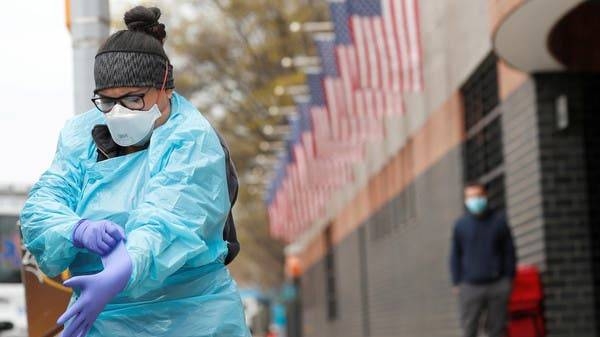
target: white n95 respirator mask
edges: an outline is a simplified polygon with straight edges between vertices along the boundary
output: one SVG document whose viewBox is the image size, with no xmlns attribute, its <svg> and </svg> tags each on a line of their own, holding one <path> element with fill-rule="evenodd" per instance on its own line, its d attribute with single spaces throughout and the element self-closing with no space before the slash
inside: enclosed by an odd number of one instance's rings
<svg viewBox="0 0 600 337">
<path fill-rule="evenodd" d="M 162 115 L 156 103 L 147 111 L 141 110 L 131 110 L 117 103 L 108 113 L 104 114 L 108 128 L 113 139 L 118 145 L 122 146 L 143 145 L 150 137 L 154 128 L 155 121 Z"/>
</svg>

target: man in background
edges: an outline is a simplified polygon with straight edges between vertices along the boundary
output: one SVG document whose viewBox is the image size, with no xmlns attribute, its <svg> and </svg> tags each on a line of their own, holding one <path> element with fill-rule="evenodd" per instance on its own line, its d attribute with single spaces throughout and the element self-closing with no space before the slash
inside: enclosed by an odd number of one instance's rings
<svg viewBox="0 0 600 337">
<path fill-rule="evenodd" d="M 512 235 L 504 213 L 491 209 L 488 205 L 487 191 L 484 185 L 477 183 L 468 183 L 464 190 L 465 204 L 467 213 L 455 222 L 452 238 L 450 264 L 453 286 L 453 292 L 459 297 L 460 317 L 464 337 L 476 337 L 482 315 L 486 313 L 485 329 L 489 337 L 504 337 L 507 320 L 508 304 L 516 267 L 516 258 Z"/>
</svg>

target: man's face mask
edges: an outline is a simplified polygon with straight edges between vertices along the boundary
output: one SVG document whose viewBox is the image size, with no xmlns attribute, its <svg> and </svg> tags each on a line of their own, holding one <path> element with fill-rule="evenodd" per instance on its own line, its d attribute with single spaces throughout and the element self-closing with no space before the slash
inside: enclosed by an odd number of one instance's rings
<svg viewBox="0 0 600 337">
<path fill-rule="evenodd" d="M 140 110 L 132 110 L 116 103 L 109 113 L 104 114 L 108 128 L 114 141 L 119 145 L 124 147 L 135 145 L 140 146 L 145 144 L 150 137 L 154 128 L 154 122 L 162 115 L 156 103 L 148 111 Z"/>
<path fill-rule="evenodd" d="M 465 204 L 468 210 L 472 213 L 477 215 L 483 213 L 487 207 L 487 198 L 483 196 L 479 196 L 477 197 L 469 197 L 465 200 Z"/>
</svg>

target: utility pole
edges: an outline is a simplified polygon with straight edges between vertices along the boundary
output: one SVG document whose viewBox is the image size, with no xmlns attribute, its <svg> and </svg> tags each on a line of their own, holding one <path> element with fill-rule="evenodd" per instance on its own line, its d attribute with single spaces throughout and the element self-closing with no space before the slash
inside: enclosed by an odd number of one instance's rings
<svg viewBox="0 0 600 337">
<path fill-rule="evenodd" d="M 74 110 L 76 114 L 82 113 L 90 109 L 94 106 L 90 100 L 93 94 L 93 91 L 95 87 L 93 73 L 94 58 L 97 51 L 100 46 L 105 40 L 109 34 L 110 28 L 109 3 L 108 0 L 65 0 L 67 26 L 71 32 L 73 53 L 74 77 Z"/>
</svg>

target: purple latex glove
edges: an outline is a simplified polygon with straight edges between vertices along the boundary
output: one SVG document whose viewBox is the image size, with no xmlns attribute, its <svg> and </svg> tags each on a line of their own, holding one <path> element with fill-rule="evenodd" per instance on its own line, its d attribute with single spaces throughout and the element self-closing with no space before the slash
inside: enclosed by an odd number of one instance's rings
<svg viewBox="0 0 600 337">
<path fill-rule="evenodd" d="M 123 290 L 131 277 L 132 269 L 132 263 L 123 241 L 120 241 L 112 252 L 101 258 L 105 269 L 97 274 L 78 276 L 69 279 L 63 283 L 69 287 L 80 290 L 80 296 L 74 303 L 57 321 L 58 325 L 63 325 L 67 320 L 72 319 L 61 335 L 61 337 L 72 337 L 85 336 L 100 313 L 108 302 L 112 300 L 119 292 Z"/>
<path fill-rule="evenodd" d="M 73 242 L 76 247 L 81 248 L 85 248 L 94 253 L 103 256 L 109 253 L 117 244 L 121 240 L 125 239 L 125 234 L 122 228 L 118 225 L 110 221 L 106 220 L 95 221 L 84 219 L 78 222 L 73 231 Z"/>
</svg>

